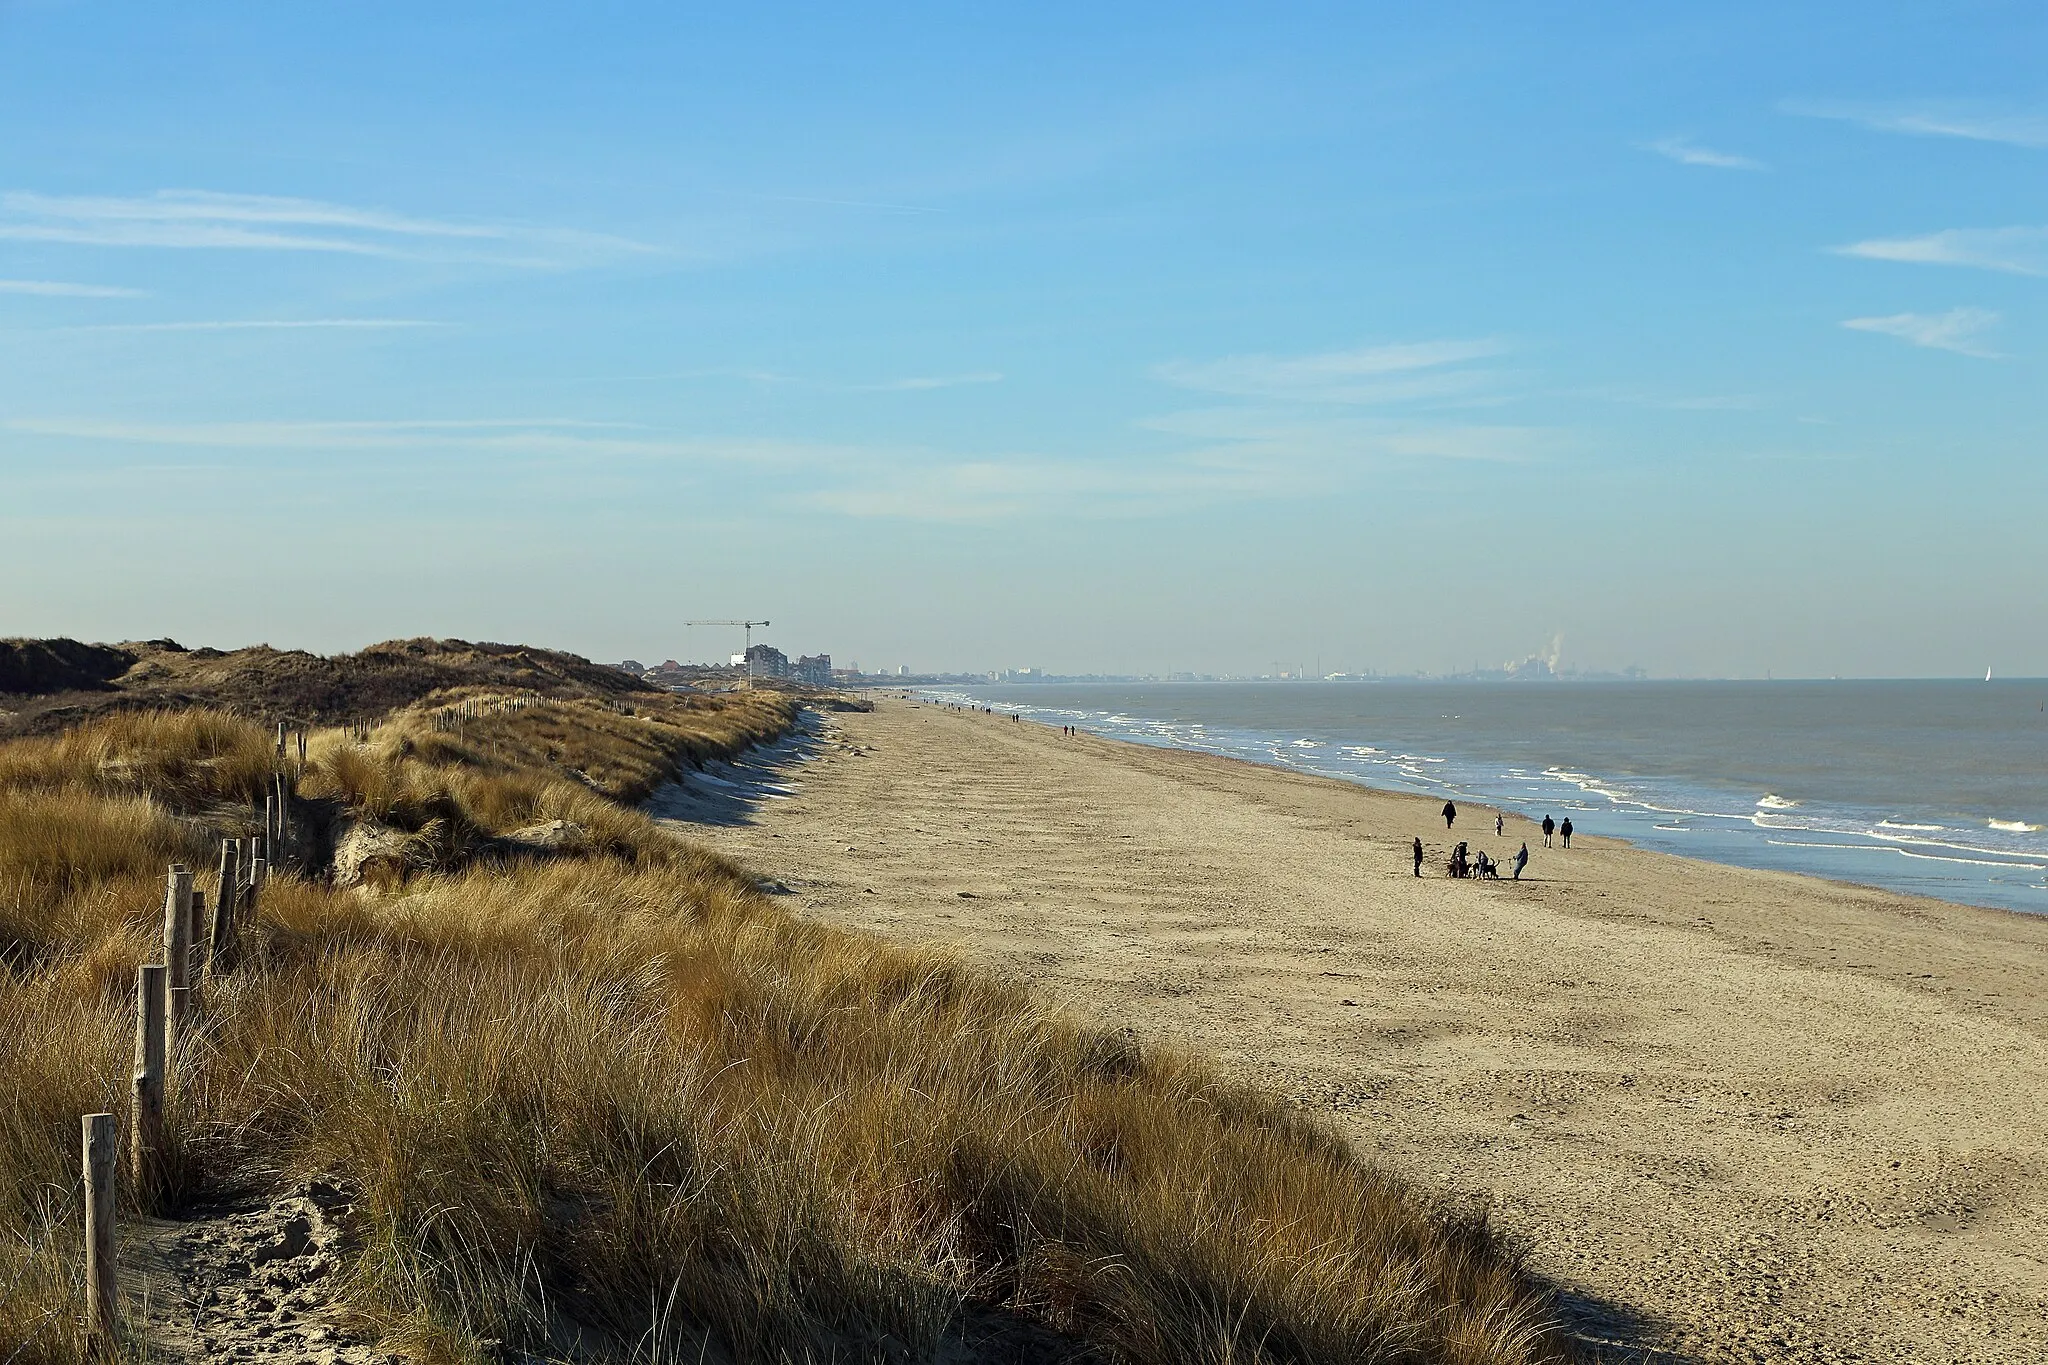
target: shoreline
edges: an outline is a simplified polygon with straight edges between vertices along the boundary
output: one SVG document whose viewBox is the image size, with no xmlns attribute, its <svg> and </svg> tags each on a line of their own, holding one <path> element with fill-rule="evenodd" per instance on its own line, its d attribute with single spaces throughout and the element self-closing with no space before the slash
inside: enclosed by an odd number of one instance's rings
<svg viewBox="0 0 2048 1365">
<path fill-rule="evenodd" d="M 894 700 L 826 719 L 837 739 L 782 773 L 792 790 L 729 823 L 685 831 L 782 885 L 801 913 L 959 952 L 1037 986 L 1075 1010 L 1211 1056 L 1232 1073 L 1321 1113 L 1361 1149 L 1449 1203 L 1484 1205 L 1558 1285 L 1579 1331 L 1639 1359 L 2006 1361 L 2048 1353 L 2048 1094 L 2048 918 L 1686 858 L 1592 836 L 1568 854 L 1536 846 L 1524 883 L 1452 881 L 1441 875 L 1444 832 L 1428 798 L 1186 750 L 1060 735 L 1057 728 Z M 1530 828 L 1517 816 L 1495 841 L 1489 809 L 1473 845 L 1510 853 Z M 1406 847 L 1419 832 L 1436 876 L 1413 880 Z"/>
<path fill-rule="evenodd" d="M 1416 754 L 1378 748 L 1327 728 L 1323 717 L 1295 717 L 1303 728 L 1246 726 L 1212 711 L 1146 711 L 1137 698 L 1064 698 L 1051 684 L 1028 695 L 980 696 L 964 689 L 922 688 L 919 694 L 940 704 L 989 705 L 1043 724 L 1078 722 L 1090 733 L 1156 748 L 1170 748 L 1257 763 L 1275 770 L 1337 779 L 1380 792 L 1431 797 L 1540 815 L 1544 810 L 1598 822 L 1603 837 L 1621 838 L 1643 849 L 1727 866 L 1790 873 L 1952 903 L 2048 915 L 2048 847 L 2038 847 L 2041 825 L 1986 816 L 1980 824 L 1926 823 L 1931 819 L 1955 821 L 1956 814 L 1877 812 L 1805 793 L 1791 802 L 1766 789 L 1770 782 L 1651 774 L 1600 776 L 1605 766 L 1598 758 L 1514 755 L 1479 758 L 1443 741 L 1375 737 L 1384 745 L 1421 744 Z M 1746 798 L 1734 787 L 1751 787 L 1763 795 Z"/>
</svg>

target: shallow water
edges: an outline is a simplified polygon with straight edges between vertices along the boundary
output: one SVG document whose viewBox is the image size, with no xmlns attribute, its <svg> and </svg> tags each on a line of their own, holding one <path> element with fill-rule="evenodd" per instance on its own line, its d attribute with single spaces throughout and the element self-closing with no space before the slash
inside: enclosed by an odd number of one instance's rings
<svg viewBox="0 0 2048 1365">
<path fill-rule="evenodd" d="M 1139 742 L 1221 753 L 1397 790 L 1483 801 L 1531 816 L 1571 817 L 1577 830 L 1698 858 L 1819 875 L 1976 904 L 2048 913 L 2048 681 L 1988 682 L 1713 682 L 1486 684 L 1370 683 L 1016 685 L 934 690 L 941 695 Z"/>
</svg>

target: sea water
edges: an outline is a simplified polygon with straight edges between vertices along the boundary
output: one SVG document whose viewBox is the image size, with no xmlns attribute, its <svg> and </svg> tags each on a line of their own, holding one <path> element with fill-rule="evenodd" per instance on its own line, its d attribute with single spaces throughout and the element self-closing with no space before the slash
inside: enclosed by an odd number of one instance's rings
<svg viewBox="0 0 2048 1365">
<path fill-rule="evenodd" d="M 1709 860 L 1811 874 L 1987 906 L 2048 913 L 2048 681 L 1810 682 L 1037 684 L 935 689 L 930 695 L 1138 742 L 1222 754 L 1383 788 L 1505 807 L 1533 819 L 1571 817 L 1576 831 Z M 1471 836 L 1491 848 L 1491 825 Z M 1442 824 L 1415 833 L 1442 838 Z"/>
</svg>

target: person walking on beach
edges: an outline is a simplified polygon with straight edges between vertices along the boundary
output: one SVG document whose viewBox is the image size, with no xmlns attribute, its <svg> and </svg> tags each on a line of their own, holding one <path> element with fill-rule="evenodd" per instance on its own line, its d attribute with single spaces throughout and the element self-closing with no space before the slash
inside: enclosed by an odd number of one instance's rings
<svg viewBox="0 0 2048 1365">
<path fill-rule="evenodd" d="M 1512 875 L 1514 880 L 1519 881 L 1522 872 L 1529 860 L 1529 851 L 1526 841 L 1523 841 L 1512 865 Z"/>
<path fill-rule="evenodd" d="M 1496 819 L 1496 835 L 1499 836 L 1504 833 L 1504 814 L 1497 812 Z"/>
<path fill-rule="evenodd" d="M 1446 828 L 1450 829 L 1454 824 L 1457 812 L 1454 803 L 1447 800 L 1442 811 L 1446 824 Z"/>
<path fill-rule="evenodd" d="M 1551 847 L 1553 833 L 1556 828 L 1555 822 L 1547 813 L 1541 824 L 1544 847 Z"/>
<path fill-rule="evenodd" d="M 1413 866 L 1414 876 L 1419 878 L 1423 875 L 1421 870 L 1424 858 L 1424 850 L 1422 842 L 1418 836 L 1413 840 Z"/>
<path fill-rule="evenodd" d="M 1571 820 L 1568 816 L 1563 822 L 1559 831 L 1561 835 L 1563 847 L 1568 850 L 1571 846 L 1573 828 Z"/>
</svg>

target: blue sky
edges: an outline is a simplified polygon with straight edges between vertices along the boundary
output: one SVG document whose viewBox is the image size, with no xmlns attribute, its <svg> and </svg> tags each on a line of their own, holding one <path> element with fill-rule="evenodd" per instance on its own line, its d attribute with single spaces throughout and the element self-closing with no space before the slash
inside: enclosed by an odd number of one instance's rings
<svg viewBox="0 0 2048 1365">
<path fill-rule="evenodd" d="M 0 4 L 0 632 L 338 649 L 421 632 L 557 644 L 601 657 L 711 656 L 732 644 L 686 617 L 769 616 L 775 643 L 877 666 L 1246 671 L 1286 665 L 1440 671 L 1527 655 L 1561 632 L 1567 663 L 1702 676 L 2048 674 L 2048 11 L 2037 5 L 864 6 Z"/>
</svg>

